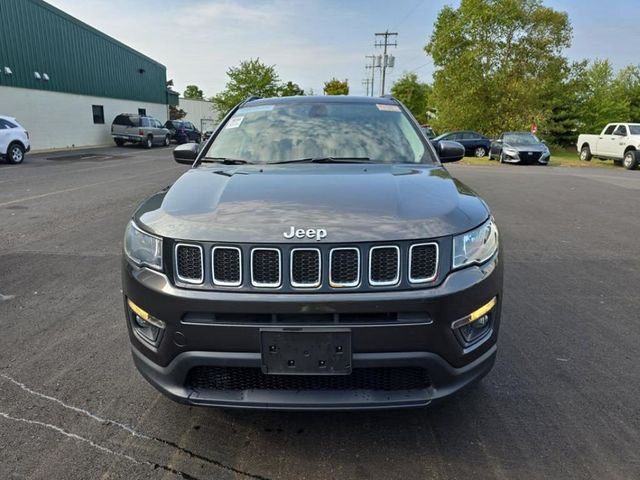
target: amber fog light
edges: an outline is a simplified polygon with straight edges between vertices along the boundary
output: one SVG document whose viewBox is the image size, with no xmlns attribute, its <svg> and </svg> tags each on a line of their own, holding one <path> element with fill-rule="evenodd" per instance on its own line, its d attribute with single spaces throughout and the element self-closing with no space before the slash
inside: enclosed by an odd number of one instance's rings
<svg viewBox="0 0 640 480">
<path fill-rule="evenodd" d="M 157 346 L 161 337 L 161 333 L 165 328 L 165 322 L 154 317 L 133 302 L 132 300 L 128 299 L 127 304 L 129 308 L 132 327 L 135 334 L 143 340 L 152 345 Z"/>
<path fill-rule="evenodd" d="M 497 302 L 497 297 L 494 297 L 493 299 L 467 316 L 457 320 L 452 323 L 452 329 L 454 330 L 465 345 L 472 344 L 486 335 L 490 332 L 492 325 L 493 312 Z"/>
</svg>

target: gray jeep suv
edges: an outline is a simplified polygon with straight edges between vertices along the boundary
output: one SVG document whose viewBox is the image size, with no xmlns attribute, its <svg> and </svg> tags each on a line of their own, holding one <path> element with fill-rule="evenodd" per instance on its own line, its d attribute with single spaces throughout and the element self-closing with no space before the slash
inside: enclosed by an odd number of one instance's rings
<svg viewBox="0 0 640 480">
<path fill-rule="evenodd" d="M 174 150 L 175 161 L 192 165 L 175 183 L 141 203 L 126 228 L 122 272 L 125 312 L 135 365 L 153 386 L 176 401 L 196 405 L 283 409 L 366 409 L 422 406 L 453 393 L 486 375 L 494 365 L 502 299 L 503 269 L 497 227 L 486 204 L 471 189 L 449 175 L 442 162 L 462 159 L 463 147 L 455 142 L 440 142 L 436 150 L 421 133 L 419 125 L 399 101 L 387 98 L 322 96 L 247 100 L 231 111 L 204 145 L 184 144 Z"/>
<path fill-rule="evenodd" d="M 111 134 L 117 146 L 122 146 L 127 142 L 140 144 L 150 149 L 154 144 L 168 146 L 170 145 L 170 133 L 168 129 L 164 127 L 160 121 L 152 117 L 132 114 L 120 114 L 114 118 L 111 128 Z"/>
</svg>

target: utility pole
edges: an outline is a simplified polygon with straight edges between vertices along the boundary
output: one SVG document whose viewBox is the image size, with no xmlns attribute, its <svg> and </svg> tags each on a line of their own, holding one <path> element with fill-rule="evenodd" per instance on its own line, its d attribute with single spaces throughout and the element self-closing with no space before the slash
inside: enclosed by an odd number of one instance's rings
<svg viewBox="0 0 640 480">
<path fill-rule="evenodd" d="M 381 79 L 381 96 L 385 95 L 385 87 L 386 71 L 387 67 L 392 67 L 394 63 L 394 59 L 393 56 L 387 56 L 387 48 L 390 46 L 397 47 L 397 32 L 391 32 L 387 31 L 380 33 L 375 33 L 376 40 L 375 45 L 377 47 L 384 47 L 383 55 L 381 63 L 382 72 Z M 392 43 L 389 42 L 389 37 L 394 37 L 394 42 Z M 379 37 L 383 37 L 385 39 L 379 41 L 376 39 Z"/>
<path fill-rule="evenodd" d="M 362 85 L 366 87 L 366 96 L 370 96 L 370 92 L 369 87 L 372 86 L 371 83 L 371 78 L 366 78 L 362 80 Z"/>
<path fill-rule="evenodd" d="M 374 97 L 374 88 L 375 70 L 376 56 L 374 55 L 368 55 L 364 57 L 371 60 L 371 64 L 370 65 L 366 65 L 366 69 L 371 71 L 371 79 L 370 77 L 371 88 L 370 92 L 371 92 L 370 96 Z"/>
</svg>

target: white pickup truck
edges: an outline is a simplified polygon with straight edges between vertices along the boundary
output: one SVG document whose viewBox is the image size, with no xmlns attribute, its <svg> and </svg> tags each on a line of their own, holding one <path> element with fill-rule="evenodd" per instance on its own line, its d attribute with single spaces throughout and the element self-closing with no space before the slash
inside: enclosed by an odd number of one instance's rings
<svg viewBox="0 0 640 480">
<path fill-rule="evenodd" d="M 588 161 L 593 157 L 603 160 L 612 159 L 617 163 L 622 163 L 625 168 L 631 170 L 637 169 L 640 162 L 640 124 L 632 123 L 610 123 L 602 130 L 601 134 L 582 134 L 578 136 L 577 147 L 581 160 Z"/>
</svg>

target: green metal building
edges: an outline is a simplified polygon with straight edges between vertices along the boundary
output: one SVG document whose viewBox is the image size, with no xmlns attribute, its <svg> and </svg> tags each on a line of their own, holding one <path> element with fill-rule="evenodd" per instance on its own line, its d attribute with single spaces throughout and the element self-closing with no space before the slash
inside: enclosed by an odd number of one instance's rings
<svg viewBox="0 0 640 480">
<path fill-rule="evenodd" d="M 167 118 L 169 105 L 178 104 L 178 95 L 166 88 L 166 67 L 161 64 L 41 0 L 0 0 L 0 114 L 16 117 L 30 132 L 34 149 L 60 148 L 110 143 L 110 123 L 116 115 L 123 112 L 142 113 L 153 116 L 164 122 Z"/>
</svg>

